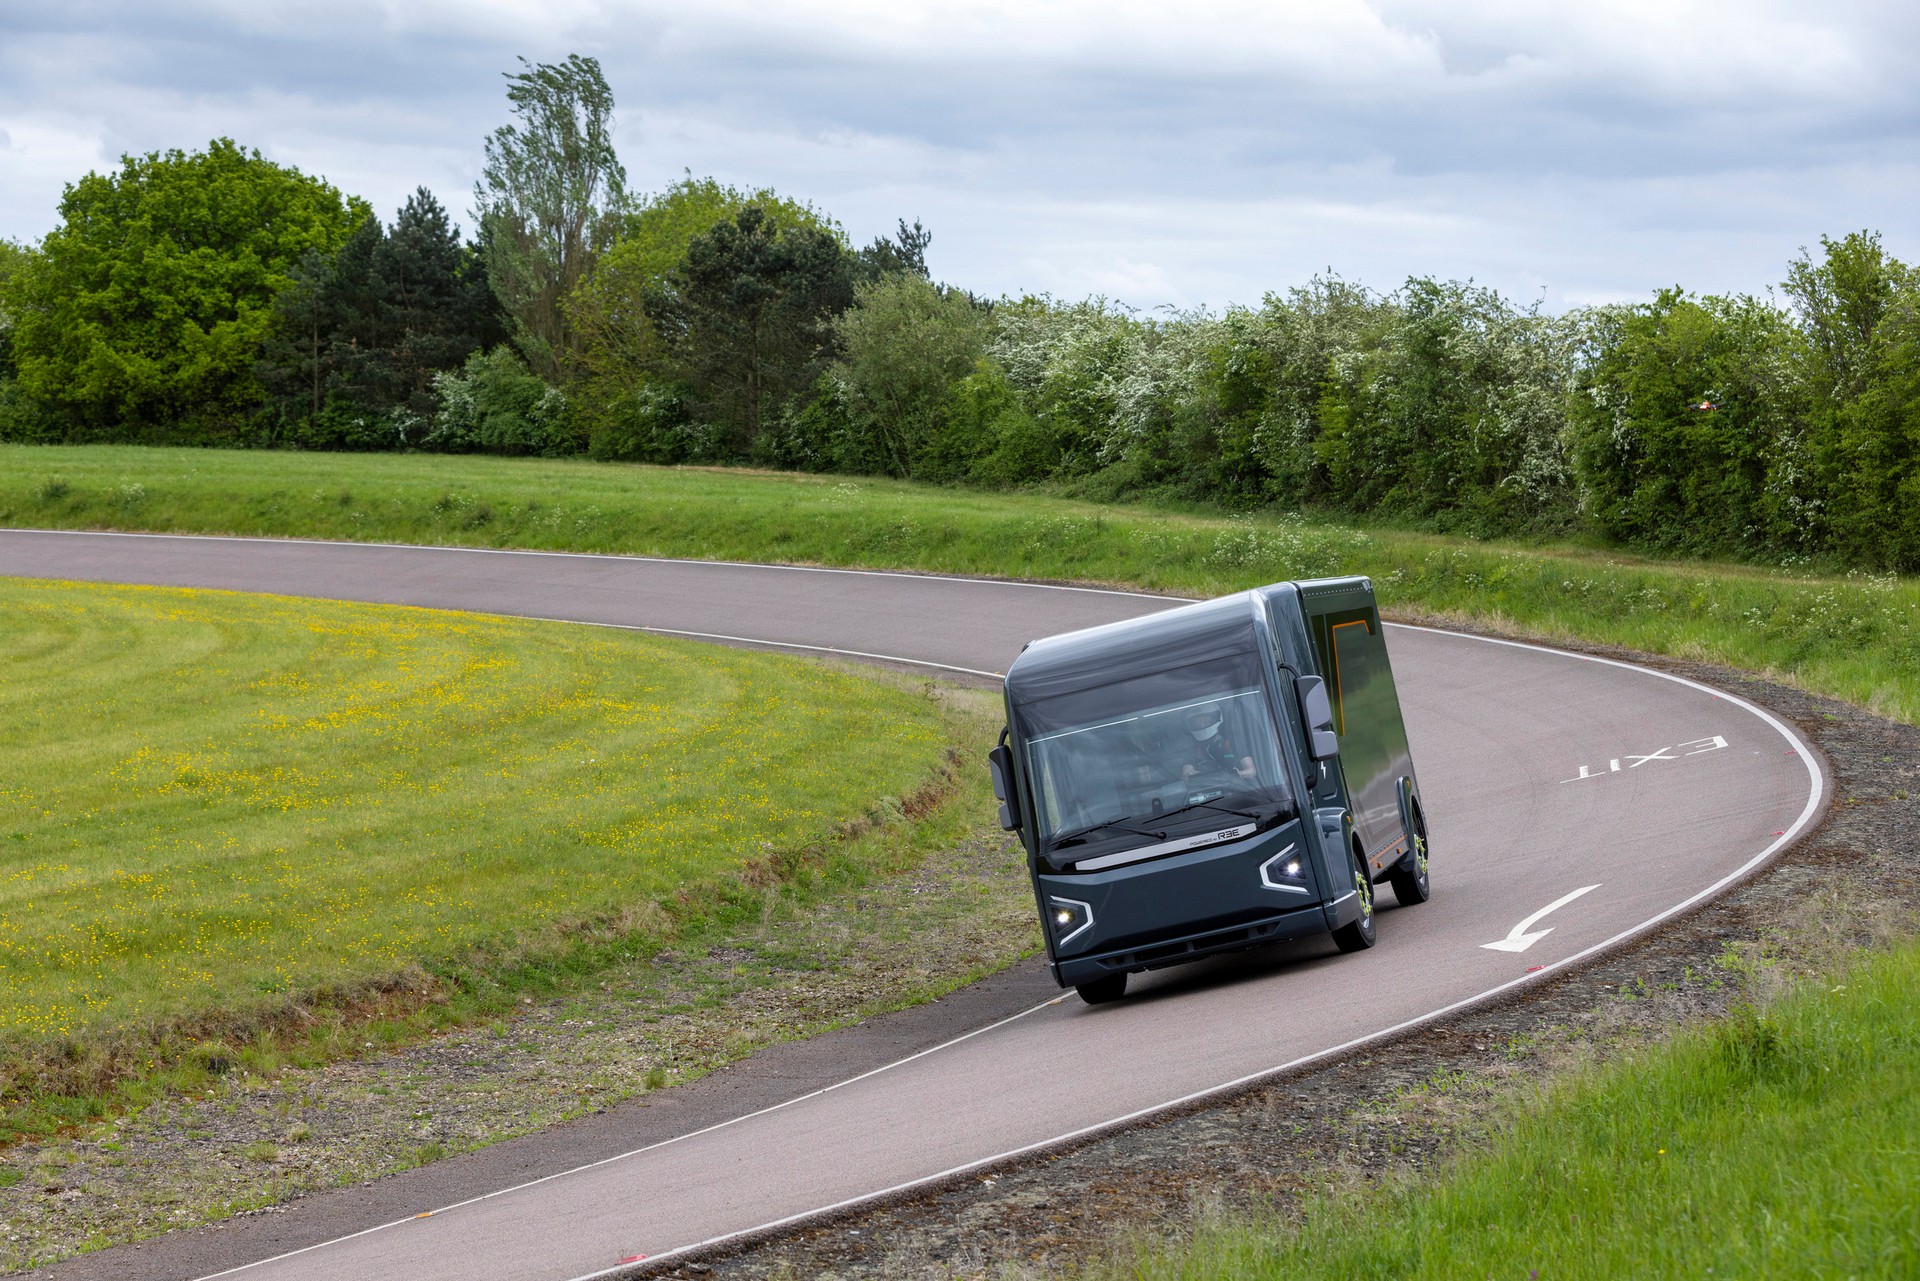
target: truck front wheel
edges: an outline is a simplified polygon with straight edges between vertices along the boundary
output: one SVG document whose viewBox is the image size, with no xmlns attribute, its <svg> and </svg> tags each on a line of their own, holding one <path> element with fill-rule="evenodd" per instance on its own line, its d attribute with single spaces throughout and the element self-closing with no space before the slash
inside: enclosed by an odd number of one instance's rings
<svg viewBox="0 0 1920 1281">
<path fill-rule="evenodd" d="M 1127 983 L 1127 975 L 1125 971 L 1106 975 L 1094 980 L 1076 985 L 1076 990 L 1084 1001 L 1089 1004 L 1099 1004 L 1115 1001 L 1123 996 Z"/>
<path fill-rule="evenodd" d="M 1427 901 L 1431 892 L 1428 862 L 1427 836 L 1423 816 L 1416 805 L 1410 810 L 1410 852 L 1390 873 L 1390 881 L 1398 904 L 1409 907 Z"/>
<path fill-rule="evenodd" d="M 1357 919 L 1335 930 L 1332 935 L 1340 951 L 1346 953 L 1368 949 L 1374 945 L 1377 935 L 1374 911 L 1373 888 L 1367 865 L 1357 848 L 1352 855 L 1352 868 L 1355 890 L 1360 900 L 1360 914 Z"/>
</svg>

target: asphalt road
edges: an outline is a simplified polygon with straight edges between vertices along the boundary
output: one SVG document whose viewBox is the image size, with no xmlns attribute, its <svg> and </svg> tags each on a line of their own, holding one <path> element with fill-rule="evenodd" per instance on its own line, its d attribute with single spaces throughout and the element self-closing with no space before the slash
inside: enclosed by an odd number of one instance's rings
<svg viewBox="0 0 1920 1281">
<path fill-rule="evenodd" d="M 1319 940 L 1136 978 L 1128 1001 L 1094 1009 L 1068 994 L 877 1071 L 594 1164 L 455 1205 L 422 1205 L 387 1226 L 254 1264 L 236 1244 L 244 1277 L 574 1278 L 615 1273 L 636 1256 L 656 1258 L 1085 1133 L 1376 1037 L 1510 988 L 1655 924 L 1757 868 L 1816 819 L 1826 791 L 1815 755 L 1776 717 L 1729 695 L 1640 668 L 1549 650 L 1409 627 L 1388 630 L 1431 827 L 1435 897 L 1415 910 L 1382 906 L 1378 948 L 1343 958 Z M 1165 598 L 1000 582 L 619 558 L 249 540 L 0 532 L 0 574 L 220 588 L 452 608 L 627 626 L 926 664 L 982 680 L 1004 669 L 1026 639 L 1166 608 Z"/>
</svg>

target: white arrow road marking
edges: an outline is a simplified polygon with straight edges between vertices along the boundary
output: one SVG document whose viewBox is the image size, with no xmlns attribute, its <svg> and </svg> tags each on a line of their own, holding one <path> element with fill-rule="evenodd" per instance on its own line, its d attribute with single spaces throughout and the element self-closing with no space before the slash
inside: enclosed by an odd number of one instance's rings
<svg viewBox="0 0 1920 1281">
<path fill-rule="evenodd" d="M 1523 952 L 1552 931 L 1551 927 L 1531 933 L 1526 932 L 1542 918 L 1597 888 L 1597 884 L 1579 888 L 1565 895 L 1527 917 L 1514 927 L 1506 938 L 1498 941 L 1482 944 L 1482 948 L 1516 953 Z"/>
</svg>

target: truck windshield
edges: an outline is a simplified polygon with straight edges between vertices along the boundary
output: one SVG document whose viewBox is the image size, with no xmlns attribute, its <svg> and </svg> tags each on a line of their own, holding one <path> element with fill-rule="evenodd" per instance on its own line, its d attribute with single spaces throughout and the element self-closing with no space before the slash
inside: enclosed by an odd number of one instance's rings
<svg viewBox="0 0 1920 1281">
<path fill-rule="evenodd" d="M 1223 811 L 1238 811 L 1261 820 L 1291 806 L 1256 656 L 1248 652 L 1028 703 L 1021 708 L 1043 842 L 1053 848 L 1111 843 L 1136 845 L 1221 824 Z"/>
</svg>

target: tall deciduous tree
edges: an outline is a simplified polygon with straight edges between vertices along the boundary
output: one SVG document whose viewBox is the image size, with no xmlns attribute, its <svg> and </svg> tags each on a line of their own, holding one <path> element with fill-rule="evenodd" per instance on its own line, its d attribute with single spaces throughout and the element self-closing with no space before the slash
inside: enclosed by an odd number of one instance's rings
<svg viewBox="0 0 1920 1281">
<path fill-rule="evenodd" d="M 1884 252 L 1878 233 L 1854 232 L 1839 240 L 1821 237 L 1823 256 L 1816 262 L 1805 249 L 1790 265 L 1785 287 L 1816 359 L 1815 377 L 1821 392 L 1839 399 L 1857 394 L 1863 386 L 1874 355 L 1874 342 L 1882 321 L 1903 289 L 1912 290 L 1916 273 Z"/>
<path fill-rule="evenodd" d="M 1801 339 L 1786 316 L 1769 302 L 1748 297 L 1693 297 L 1668 288 L 1650 303 L 1601 309 L 1591 320 L 1591 356 L 1569 405 L 1575 459 L 1587 515 L 1603 533 L 1634 545 L 1699 554 L 1741 554 L 1769 540 L 1767 480 L 1799 414 L 1794 355 Z"/>
<path fill-rule="evenodd" d="M 491 286 L 513 321 L 516 339 L 535 370 L 552 379 L 571 367 L 578 354 L 578 336 L 564 302 L 618 234 L 626 202 L 625 175 L 612 143 L 614 99 L 595 59 L 575 54 L 558 64 L 521 64 L 527 69 L 509 76 L 508 98 L 520 123 L 499 127 L 486 142 L 484 171 L 475 191 L 475 211 L 487 250 L 486 264 Z"/>
<path fill-rule="evenodd" d="M 831 357 L 832 319 L 853 301 L 849 257 L 838 238 L 811 225 L 782 229 L 758 206 L 749 206 L 691 242 L 684 259 L 648 304 L 675 367 L 694 392 L 695 409 L 727 427 L 736 450 L 745 453 L 760 434 L 763 418 L 811 382 Z"/>
<path fill-rule="evenodd" d="M 346 201 L 332 186 L 219 138 L 203 153 L 166 152 L 124 158 L 118 173 L 89 175 L 68 187 L 60 205 L 62 222 L 43 242 L 38 263 L 8 295 L 16 309 L 15 350 L 22 390 L 64 409 L 82 435 L 225 438 L 240 434 L 262 395 L 253 368 L 261 342 L 273 323 L 273 300 L 306 254 L 334 252 L 366 214 L 364 203 Z"/>
<path fill-rule="evenodd" d="M 1822 237 L 1822 256 L 1816 260 L 1804 251 L 1790 266 L 1785 286 L 1806 341 L 1806 410 L 1803 430 L 1796 434 L 1794 457 L 1784 458 L 1768 489 L 1796 544 L 1803 548 L 1837 551 L 1850 563 L 1910 569 L 1920 563 L 1920 272 L 1885 253 L 1878 234 L 1862 231 L 1837 240 Z"/>
<path fill-rule="evenodd" d="M 940 416 L 952 387 L 973 370 L 983 350 L 989 316 L 961 291 L 940 289 L 916 272 L 904 271 L 858 287 L 856 305 L 839 316 L 834 325 L 843 355 L 835 366 L 855 415 L 873 431 L 896 475 L 912 476 L 917 459 L 940 427 Z"/>
</svg>

